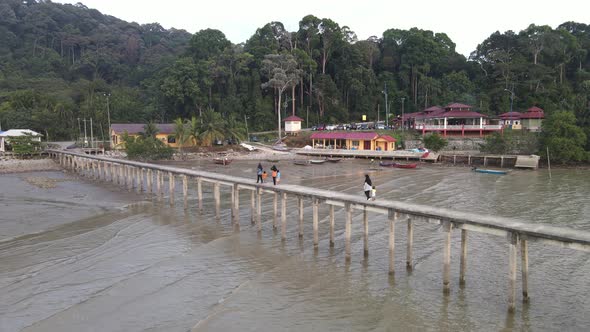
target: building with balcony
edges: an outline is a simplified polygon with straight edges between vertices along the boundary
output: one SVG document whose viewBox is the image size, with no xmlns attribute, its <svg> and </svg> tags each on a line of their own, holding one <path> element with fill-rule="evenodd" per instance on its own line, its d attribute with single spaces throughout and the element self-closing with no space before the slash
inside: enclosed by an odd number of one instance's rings
<svg viewBox="0 0 590 332">
<path fill-rule="evenodd" d="M 458 103 L 453 103 L 443 107 L 435 106 L 428 108 L 421 112 L 406 114 L 402 120 L 403 125 L 407 128 L 412 128 L 421 131 L 423 135 L 430 133 L 435 132 L 444 136 L 482 136 L 494 132 L 500 131 L 504 128 L 497 120 L 491 119 L 486 115 L 472 111 L 472 106 Z"/>
</svg>

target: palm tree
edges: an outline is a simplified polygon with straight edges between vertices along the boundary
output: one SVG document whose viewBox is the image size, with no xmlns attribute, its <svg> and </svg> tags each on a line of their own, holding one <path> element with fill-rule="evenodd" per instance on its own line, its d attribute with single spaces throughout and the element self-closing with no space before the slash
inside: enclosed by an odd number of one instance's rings
<svg viewBox="0 0 590 332">
<path fill-rule="evenodd" d="M 224 132 L 227 138 L 235 138 L 239 141 L 243 141 L 246 136 L 245 124 L 239 121 L 237 121 L 234 115 L 230 115 L 226 120 L 224 126 Z"/>
<path fill-rule="evenodd" d="M 223 130 L 224 126 L 224 121 L 221 115 L 212 109 L 209 109 L 202 113 L 202 118 L 203 122 L 200 131 L 199 138 L 202 143 L 207 146 L 211 146 L 214 139 L 225 139 L 225 134 Z"/>
<path fill-rule="evenodd" d="M 190 137 L 189 132 L 190 129 L 187 122 L 186 124 L 181 118 L 177 118 L 174 122 L 174 133 L 179 149 L 181 156 L 182 159 L 184 159 L 183 147 L 186 142 Z"/>
<path fill-rule="evenodd" d="M 194 115 L 188 123 L 189 127 L 189 138 L 193 140 L 193 144 L 197 145 L 200 141 L 199 137 L 201 130 L 201 125 L 202 127 L 201 121 L 200 123 Z"/>
<path fill-rule="evenodd" d="M 141 135 L 145 138 L 149 138 L 150 137 L 155 138 L 158 132 L 159 132 L 159 128 L 154 123 L 150 121 L 144 127 L 144 131 Z"/>
</svg>

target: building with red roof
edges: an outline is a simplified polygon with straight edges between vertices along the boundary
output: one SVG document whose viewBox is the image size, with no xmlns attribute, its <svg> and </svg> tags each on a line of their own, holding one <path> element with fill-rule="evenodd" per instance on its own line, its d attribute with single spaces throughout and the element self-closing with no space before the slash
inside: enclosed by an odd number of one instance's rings
<svg viewBox="0 0 590 332">
<path fill-rule="evenodd" d="M 301 124 L 303 120 L 303 119 L 298 117 L 294 115 L 291 115 L 283 120 L 285 124 L 284 126 L 285 130 L 285 133 L 289 135 L 297 135 L 301 130 Z"/>
<path fill-rule="evenodd" d="M 477 135 L 482 136 L 488 133 L 502 130 L 502 125 L 492 120 L 486 115 L 472 111 L 472 106 L 459 103 L 451 103 L 443 108 L 436 106 L 428 108 L 421 112 L 412 114 L 407 118 L 404 117 L 403 122 L 405 126 L 422 131 L 423 135 L 429 132 L 437 132 L 444 136 L 451 135 L 470 136 Z"/>
<path fill-rule="evenodd" d="M 514 111 L 513 112 L 509 112 L 505 113 L 499 115 L 500 120 L 500 124 L 507 128 L 514 129 L 522 129 L 521 118 L 522 113 Z"/>
<path fill-rule="evenodd" d="M 521 115 L 521 119 L 523 128 L 530 131 L 540 131 L 541 129 L 542 122 L 544 118 L 544 110 L 534 105 Z"/>
<path fill-rule="evenodd" d="M 380 135 L 374 132 L 323 132 L 311 134 L 311 136 L 313 147 L 331 147 L 339 149 L 360 150 L 369 150 L 394 151 L 396 139 L 388 135 Z"/>
<path fill-rule="evenodd" d="M 522 129 L 532 131 L 541 131 L 542 120 L 544 119 L 544 110 L 536 106 L 533 106 L 523 113 L 517 112 L 512 112 L 504 113 L 500 115 L 500 124 L 501 124 L 512 129 Z"/>
</svg>

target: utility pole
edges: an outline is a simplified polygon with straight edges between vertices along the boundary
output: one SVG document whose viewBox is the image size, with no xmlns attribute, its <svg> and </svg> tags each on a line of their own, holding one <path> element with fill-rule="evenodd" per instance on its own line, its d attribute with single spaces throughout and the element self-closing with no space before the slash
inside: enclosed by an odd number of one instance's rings
<svg viewBox="0 0 590 332">
<path fill-rule="evenodd" d="M 388 112 L 389 114 L 388 105 L 388 97 L 387 84 L 385 82 L 384 86 L 384 90 L 383 92 L 385 95 L 385 109 L 386 117 L 385 122 L 386 128 L 388 125 Z"/>
<path fill-rule="evenodd" d="M 79 142 L 81 135 L 81 131 L 80 118 L 77 118 L 79 130 L 77 139 Z"/>
<path fill-rule="evenodd" d="M 405 125 L 404 112 L 404 102 L 405 98 L 403 97 L 401 98 L 402 106 L 401 110 L 402 114 L 402 131 L 406 130 L 404 129 Z"/>
<path fill-rule="evenodd" d="M 380 111 L 380 105 L 378 102 L 377 113 L 377 124 L 380 120 L 380 113 L 379 115 Z"/>
<path fill-rule="evenodd" d="M 246 141 L 250 141 L 249 133 L 248 129 L 248 125 L 247 121 L 248 117 L 247 118 L 246 114 L 244 114 L 244 117 L 247 134 L 247 138 Z"/>
<path fill-rule="evenodd" d="M 83 120 L 84 124 L 84 142 L 83 147 L 86 147 L 87 143 L 87 138 L 86 121 L 88 121 L 84 118 Z"/>
<path fill-rule="evenodd" d="M 112 144 L 111 129 L 110 111 L 109 98 L 112 95 L 109 93 L 105 93 L 104 96 L 106 96 L 107 102 L 107 111 L 108 127 L 109 145 L 110 148 L 112 148 Z"/>
<path fill-rule="evenodd" d="M 91 137 L 90 135 L 91 139 L 90 146 L 92 148 L 94 147 L 93 132 L 93 125 L 92 118 L 90 118 L 90 129 Z"/>
</svg>

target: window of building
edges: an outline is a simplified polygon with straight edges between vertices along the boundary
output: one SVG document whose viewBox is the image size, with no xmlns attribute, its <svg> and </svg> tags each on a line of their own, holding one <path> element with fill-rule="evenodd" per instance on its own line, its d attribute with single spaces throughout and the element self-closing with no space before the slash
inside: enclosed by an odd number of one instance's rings
<svg viewBox="0 0 590 332">
<path fill-rule="evenodd" d="M 170 135 L 167 137 L 168 143 L 176 143 L 176 139 L 175 136 Z"/>
<path fill-rule="evenodd" d="M 359 145 L 359 141 L 357 140 L 353 140 L 352 142 L 352 146 L 355 147 L 357 147 L 358 149 Z"/>
</svg>

